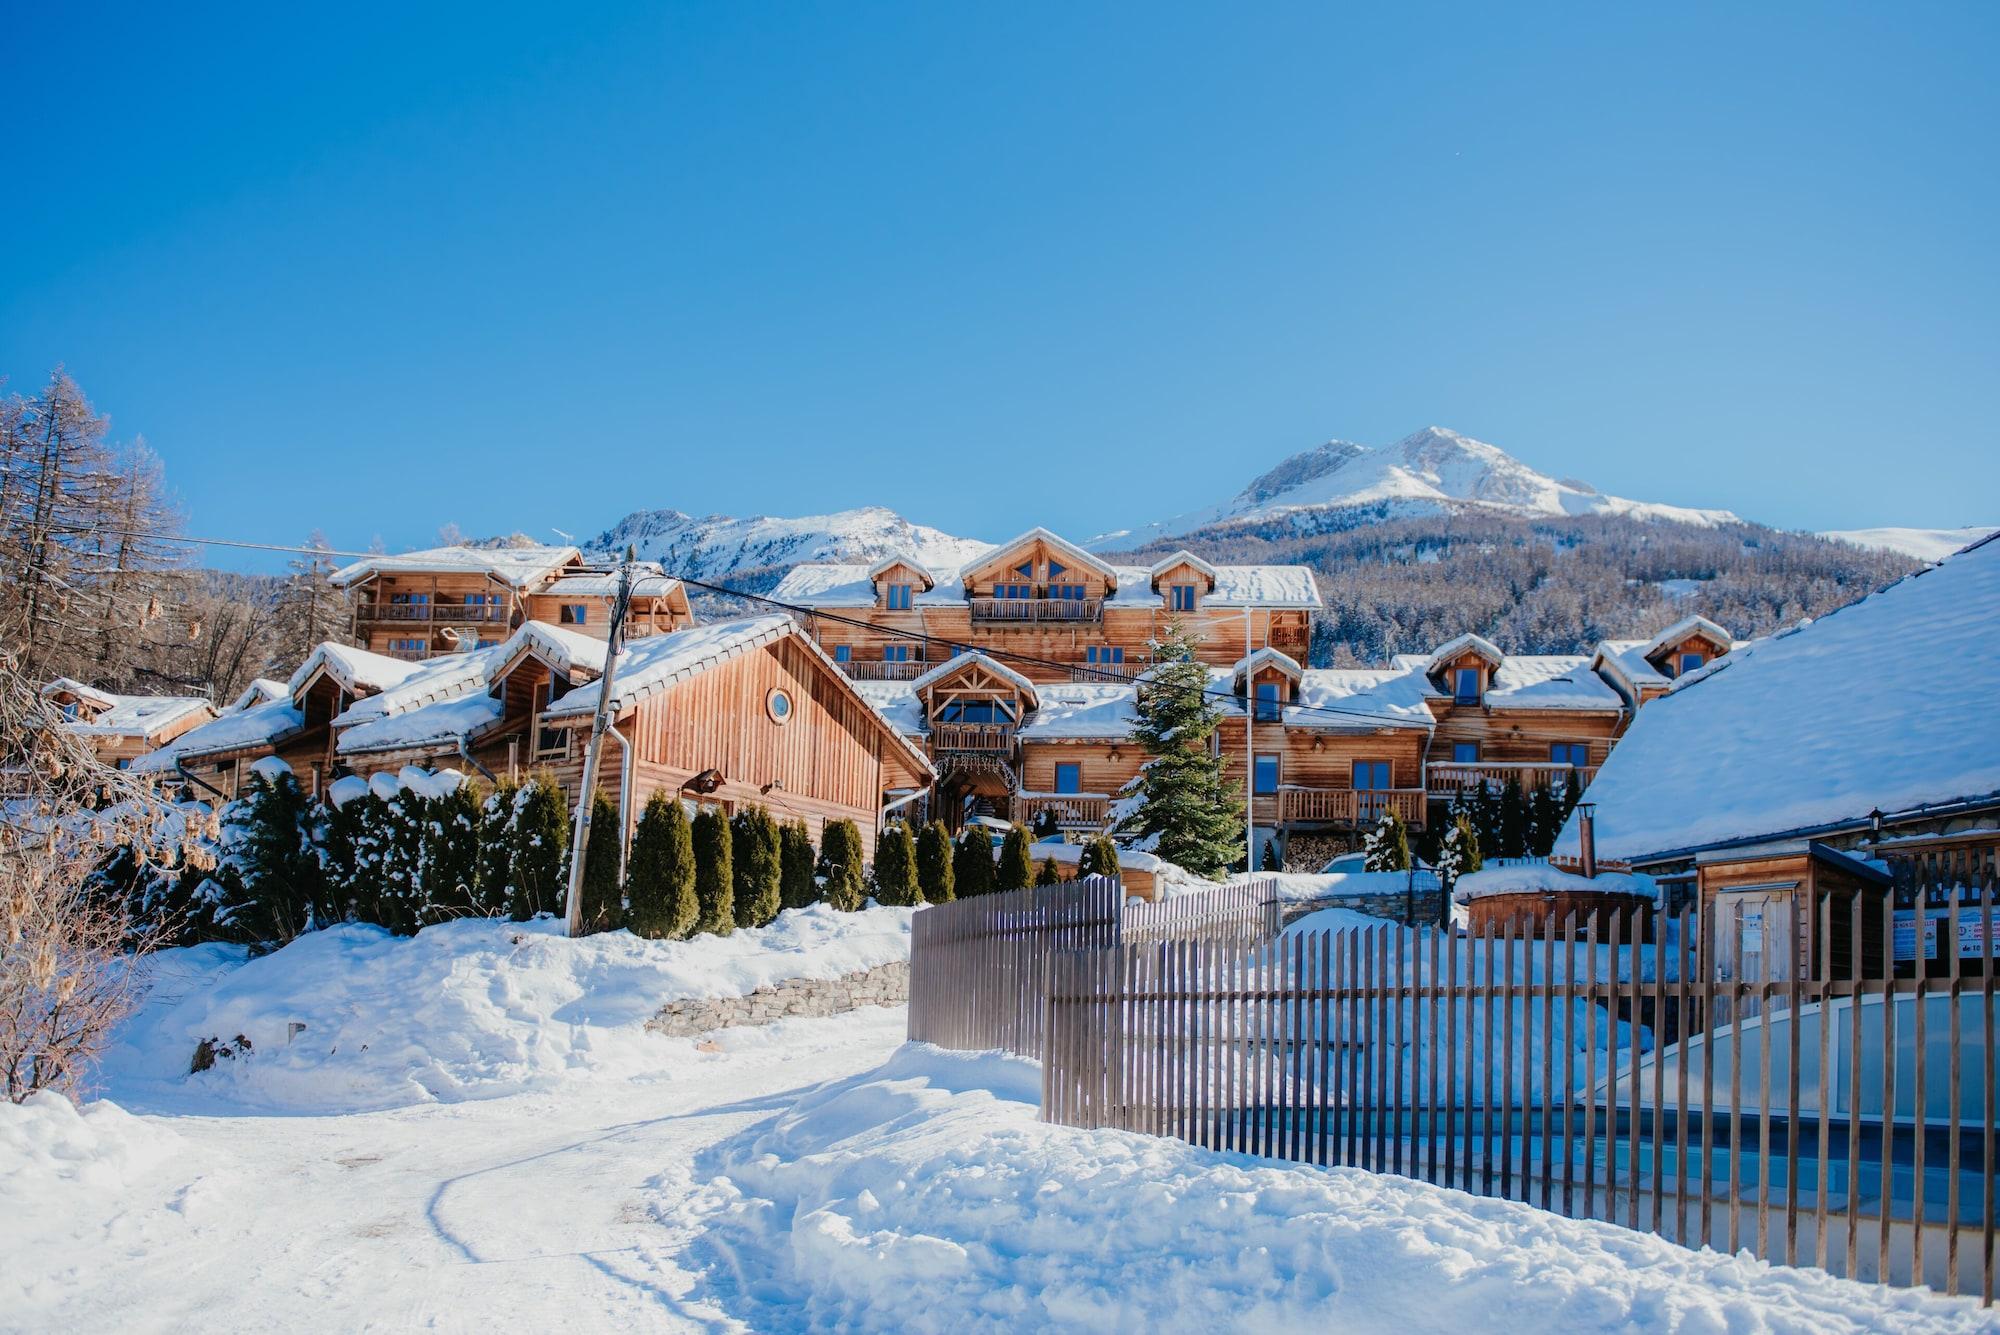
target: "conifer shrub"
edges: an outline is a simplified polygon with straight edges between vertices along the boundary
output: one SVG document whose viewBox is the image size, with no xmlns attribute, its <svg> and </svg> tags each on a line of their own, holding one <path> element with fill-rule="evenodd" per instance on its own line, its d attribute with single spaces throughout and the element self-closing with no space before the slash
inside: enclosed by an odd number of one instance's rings
<svg viewBox="0 0 2000 1335">
<path fill-rule="evenodd" d="M 815 853 L 808 830 L 803 821 L 797 819 L 784 823 L 780 830 L 779 856 L 780 864 L 780 899 L 785 909 L 803 908 L 817 902 L 819 892 L 814 873 Z"/>
<path fill-rule="evenodd" d="M 906 824 L 900 821 L 885 826 L 878 836 L 873 866 L 874 897 L 879 905 L 911 908 L 921 902 L 918 884 L 915 843 Z"/>
<path fill-rule="evenodd" d="M 860 833 L 853 821 L 841 820 L 827 823 L 822 836 L 822 845 L 816 870 L 821 886 L 821 899 L 840 911 L 856 911 L 863 907 L 865 888 L 864 850 Z"/>
<path fill-rule="evenodd" d="M 307 797 L 290 771 L 279 772 L 273 767 L 253 770 L 238 798 L 225 806 L 220 819 L 220 858 L 199 893 L 209 901 L 206 910 L 219 936 L 248 944 L 283 945 L 309 929 L 315 923 L 315 912 L 332 900 L 319 850 L 325 834 L 319 805 Z"/>
<path fill-rule="evenodd" d="M 1151 757 L 1131 787 L 1141 799 L 1121 827 L 1126 833 L 1146 837 L 1159 856 L 1204 877 L 1216 877 L 1243 857 L 1245 811 L 1239 787 L 1225 778 L 1226 760 L 1209 746 L 1221 714 L 1209 693 L 1208 669 L 1195 656 L 1196 641 L 1178 616 L 1150 646 L 1154 664 L 1137 692 L 1135 737 Z"/>
<path fill-rule="evenodd" d="M 585 935 L 614 930 L 624 924 L 624 907 L 618 867 L 622 829 L 620 814 L 615 804 L 602 789 L 593 792 L 590 819 L 590 837 L 585 849 L 580 899 L 580 933 Z"/>
<path fill-rule="evenodd" d="M 467 916 L 485 916 L 477 891 L 478 870 L 483 796 L 471 781 L 462 781 L 449 792 L 429 800 L 423 809 L 417 875 L 424 892 L 421 925 Z"/>
<path fill-rule="evenodd" d="M 1099 834 L 1086 842 L 1079 859 L 1077 874 L 1078 880 L 1090 876 L 1119 877 L 1120 869 L 1116 844 L 1109 836 Z"/>
<path fill-rule="evenodd" d="M 1501 793 L 1499 807 L 1498 856 L 1517 859 L 1527 854 L 1527 807 L 1522 788 L 1517 778 L 1510 775 Z"/>
<path fill-rule="evenodd" d="M 627 893 L 629 901 L 628 924 L 635 934 L 652 939 L 681 939 L 691 934 L 700 914 L 696 891 L 696 867 L 690 826 L 679 798 L 665 791 L 656 791 L 649 799 L 636 826 L 628 862 Z"/>
<path fill-rule="evenodd" d="M 524 922 L 541 912 L 561 917 L 566 915 L 568 825 L 568 805 L 564 792 L 551 774 L 537 774 L 517 791 L 509 834 L 508 905 L 511 919 Z"/>
<path fill-rule="evenodd" d="M 917 875 L 923 901 L 932 904 L 949 903 L 955 898 L 952 840 L 942 821 L 932 820 L 923 827 L 916 844 Z"/>
<path fill-rule="evenodd" d="M 1034 884 L 1037 888 L 1060 885 L 1062 881 L 1061 870 L 1054 858 L 1050 856 L 1044 858 L 1037 871 Z"/>
<path fill-rule="evenodd" d="M 696 931 L 725 936 L 733 931 L 735 924 L 731 833 L 728 820 L 718 807 L 704 807 L 694 817 L 691 832 L 695 861 L 698 910 Z"/>
<path fill-rule="evenodd" d="M 1263 843 L 1263 849 L 1259 865 L 1260 870 L 1274 872 L 1283 870 L 1276 851 L 1275 840 L 1267 839 Z"/>
<path fill-rule="evenodd" d="M 477 832 L 477 853 L 473 885 L 474 914 L 487 917 L 507 916 L 510 906 L 511 862 L 513 842 L 512 830 L 521 784 L 504 778 L 486 795 L 480 805 Z"/>
<path fill-rule="evenodd" d="M 953 877 L 955 894 L 959 898 L 970 898 L 991 893 L 995 890 L 994 856 L 990 837 L 983 826 L 972 824 L 962 831 L 955 847 L 953 861 Z"/>
<path fill-rule="evenodd" d="M 1034 869 L 1030 848 L 1030 834 L 1023 825 L 1015 823 L 1003 840 L 994 874 L 994 886 L 997 891 L 1013 891 L 1028 888 L 1033 881 Z"/>
<path fill-rule="evenodd" d="M 761 927 L 774 920 L 781 906 L 782 880 L 778 825 L 762 806 L 741 810 L 731 821 L 733 883 L 733 908 L 736 926 L 746 928 Z"/>
<path fill-rule="evenodd" d="M 1396 872 L 1409 870 L 1411 864 L 1407 830 L 1396 811 L 1385 808 L 1364 842 L 1365 870 L 1372 872 Z"/>
</svg>

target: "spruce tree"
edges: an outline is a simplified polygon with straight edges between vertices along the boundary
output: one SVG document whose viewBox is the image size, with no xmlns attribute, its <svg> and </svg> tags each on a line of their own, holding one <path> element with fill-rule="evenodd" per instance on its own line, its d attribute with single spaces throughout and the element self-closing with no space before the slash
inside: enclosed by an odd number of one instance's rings
<svg viewBox="0 0 2000 1335">
<path fill-rule="evenodd" d="M 450 791 L 429 801 L 421 834 L 418 875 L 424 890 L 423 925 L 460 917 L 484 915 L 476 893 L 482 819 L 482 796 L 470 781 L 461 781 Z"/>
<path fill-rule="evenodd" d="M 725 936 L 733 931 L 735 924 L 733 893 L 732 842 L 729 823 L 718 807 L 703 807 L 693 819 L 691 833 L 696 869 L 696 894 L 699 910 L 696 931 Z"/>
<path fill-rule="evenodd" d="M 912 907 L 921 902 L 917 876 L 915 843 L 906 824 L 900 821 L 885 826 L 877 839 L 873 869 L 876 902 L 885 906 Z"/>
<path fill-rule="evenodd" d="M 1060 885 L 1062 878 L 1060 868 L 1052 855 L 1044 858 L 1037 871 L 1034 884 L 1038 888 Z"/>
<path fill-rule="evenodd" d="M 1138 689 L 1134 735 L 1151 757 L 1135 785 L 1143 800 L 1121 828 L 1142 838 L 1162 858 L 1202 876 L 1215 877 L 1239 859 L 1243 844 L 1244 810 L 1239 789 L 1225 778 L 1225 761 L 1210 745 L 1220 714 L 1208 692 L 1208 669 L 1195 658 L 1195 643 L 1181 620 L 1175 617 L 1151 647 L 1154 662 Z"/>
<path fill-rule="evenodd" d="M 1364 870 L 1372 872 L 1396 872 L 1408 870 L 1411 864 L 1406 828 L 1398 815 L 1392 810 L 1384 808 L 1376 825 L 1364 841 Z"/>
<path fill-rule="evenodd" d="M 783 908 L 792 909 L 808 907 L 818 900 L 818 889 L 814 874 L 815 853 L 809 833 L 803 821 L 795 820 L 784 823 L 780 830 L 780 897 Z"/>
<path fill-rule="evenodd" d="M 1006 892 L 1028 888 L 1032 881 L 1034 870 L 1030 849 L 1030 837 L 1025 827 L 1016 823 L 1008 832 L 1003 841 L 994 875 L 994 884 L 997 891 Z"/>
<path fill-rule="evenodd" d="M 1497 851 L 1500 846 L 1500 818 L 1498 794 L 1492 782 L 1482 781 L 1476 785 L 1468 808 L 1472 826 L 1483 848 Z"/>
<path fill-rule="evenodd" d="M 991 893 L 995 890 L 993 853 L 990 837 L 982 826 L 972 824 L 962 831 L 954 852 L 953 875 L 955 894 L 960 898 L 969 898 Z"/>
<path fill-rule="evenodd" d="M 245 943 L 283 945 L 309 929 L 315 923 L 315 910 L 331 901 L 319 851 L 325 835 L 317 804 L 307 797 L 290 772 L 271 767 L 253 770 L 239 797 L 221 813 L 221 854 L 212 879 L 220 892 L 214 911 L 217 924 L 226 936 Z"/>
<path fill-rule="evenodd" d="M 952 846 L 949 834 L 941 821 L 933 820 L 926 824 L 918 837 L 916 850 L 918 878 L 923 900 L 931 904 L 949 903 L 955 898 L 952 862 Z"/>
<path fill-rule="evenodd" d="M 1528 855 L 1536 857 L 1547 857 L 1562 826 L 1561 799 L 1548 783 L 1538 783 L 1532 791 L 1528 803 Z"/>
<path fill-rule="evenodd" d="M 1527 811 L 1521 786 L 1517 778 L 1510 775 L 1501 794 L 1499 818 L 1500 823 L 1498 849 L 1500 857 L 1517 858 L 1525 856 L 1527 851 Z"/>
<path fill-rule="evenodd" d="M 379 852 L 376 860 L 380 897 L 380 925 L 398 935 L 413 935 L 425 922 L 427 906 L 426 891 L 421 878 L 424 832 L 429 816 L 430 799 L 406 787 L 399 787 L 393 797 L 384 799 L 381 815 L 382 823 L 371 845 Z"/>
<path fill-rule="evenodd" d="M 731 822 L 733 885 L 733 908 L 736 925 L 743 928 L 762 927 L 774 920 L 781 906 L 782 874 L 777 823 L 760 805 L 740 811 Z"/>
<path fill-rule="evenodd" d="M 327 802 L 323 864 L 326 881 L 326 922 L 352 921 L 376 922 L 378 909 L 372 875 L 364 866 L 368 853 L 370 831 L 379 826 L 381 802 L 365 788 L 337 803 Z"/>
<path fill-rule="evenodd" d="M 651 795 L 635 828 L 628 861 L 627 894 L 629 900 L 628 925 L 635 934 L 651 939 L 681 939 L 691 934 L 700 912 L 695 890 L 695 861 L 689 824 L 680 800 L 662 789 Z"/>
<path fill-rule="evenodd" d="M 851 820 L 829 821 L 824 829 L 816 873 L 821 883 L 821 898 L 834 908 L 843 911 L 856 911 L 863 907 L 865 886 L 864 851 L 859 830 Z"/>
<path fill-rule="evenodd" d="M 1454 820 L 1443 841 L 1436 864 L 1436 869 L 1444 900 L 1443 912 L 1447 917 L 1455 885 L 1461 877 L 1479 869 L 1481 862 L 1478 838 L 1469 815 L 1461 813 Z"/>
<path fill-rule="evenodd" d="M 619 811 L 608 795 L 600 789 L 593 793 L 590 820 L 590 838 L 585 849 L 580 908 L 580 932 L 585 935 L 615 930 L 624 924 L 624 912 L 618 866 L 622 829 Z"/>
<path fill-rule="evenodd" d="M 1577 772 L 1573 768 L 1566 776 L 1561 800 L 1559 825 L 1566 822 L 1581 799 L 1582 791 L 1582 782 Z"/>
<path fill-rule="evenodd" d="M 480 807 L 477 835 L 478 849 L 474 885 L 475 914 L 488 917 L 500 917 L 508 914 L 511 877 L 512 830 L 520 784 L 503 778 L 486 797 Z"/>
<path fill-rule="evenodd" d="M 1117 846 L 1109 836 L 1100 834 L 1091 838 L 1084 846 L 1079 858 L 1077 879 L 1093 876 L 1117 878 L 1120 874 Z"/>
<path fill-rule="evenodd" d="M 568 824 L 568 805 L 563 790 L 551 774 L 537 774 L 517 792 L 510 831 L 509 894 L 510 918 L 523 922 L 542 912 L 566 917 Z"/>
</svg>

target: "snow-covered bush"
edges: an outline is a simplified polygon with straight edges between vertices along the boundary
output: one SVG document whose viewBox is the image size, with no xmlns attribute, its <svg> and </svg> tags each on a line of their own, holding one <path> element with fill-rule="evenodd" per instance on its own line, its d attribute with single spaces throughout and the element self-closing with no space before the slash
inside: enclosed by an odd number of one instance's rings
<svg viewBox="0 0 2000 1335">
<path fill-rule="evenodd" d="M 507 832 L 509 845 L 508 893 L 509 917 L 522 922 L 543 911 L 559 916 L 566 912 L 568 821 L 567 803 L 563 790 L 550 774 L 537 774 L 516 793 Z"/>
<path fill-rule="evenodd" d="M 1119 877 L 1120 865 L 1117 846 L 1109 836 L 1100 834 L 1087 841 L 1078 860 L 1077 875 L 1079 879 L 1092 876 Z"/>
<path fill-rule="evenodd" d="M 239 797 L 221 812 L 220 857 L 205 895 L 216 934 L 244 943 L 282 945 L 298 936 L 331 911 L 337 897 L 329 887 L 320 850 L 326 832 L 322 807 L 303 792 L 288 766 L 272 757 L 255 764 Z"/>
<path fill-rule="evenodd" d="M 502 917 L 509 912 L 513 840 L 512 827 L 520 786 L 514 780 L 502 779 L 480 804 L 477 832 L 478 851 L 474 885 L 475 893 L 475 916 Z"/>
<path fill-rule="evenodd" d="M 1468 816 L 1462 813 L 1455 817 L 1442 842 L 1435 867 L 1443 894 L 1443 902 L 1448 906 L 1451 902 L 1455 884 L 1463 876 L 1479 871 L 1483 862 L 1477 835 Z"/>
<path fill-rule="evenodd" d="M 1363 851 L 1365 856 L 1364 869 L 1371 872 L 1406 871 L 1411 865 L 1407 831 L 1400 817 L 1392 810 L 1384 808 L 1376 825 L 1365 838 Z"/>
</svg>

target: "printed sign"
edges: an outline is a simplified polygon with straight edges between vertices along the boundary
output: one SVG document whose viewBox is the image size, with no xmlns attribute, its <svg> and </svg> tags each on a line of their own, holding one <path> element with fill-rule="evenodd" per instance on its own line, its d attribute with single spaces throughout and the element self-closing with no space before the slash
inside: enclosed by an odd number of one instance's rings
<svg viewBox="0 0 2000 1335">
<path fill-rule="evenodd" d="M 1983 915 L 1981 909 L 1975 906 L 1969 908 L 1961 907 L 1957 912 L 1957 933 L 1958 953 L 1961 958 L 1982 958 L 1985 951 L 1985 939 L 2000 923 L 2000 910 L 1996 910 L 1990 915 Z M 1994 939 L 1994 954 L 2000 957 L 2000 936 Z"/>
<path fill-rule="evenodd" d="M 1919 914 L 1914 910 L 1898 910 L 1894 912 L 1893 931 L 1894 958 L 1898 961 L 1913 961 L 1919 958 L 1929 960 L 1937 957 L 1937 935 L 1938 919 L 1927 915 L 1922 917 L 1922 956 L 1916 953 Z"/>
</svg>

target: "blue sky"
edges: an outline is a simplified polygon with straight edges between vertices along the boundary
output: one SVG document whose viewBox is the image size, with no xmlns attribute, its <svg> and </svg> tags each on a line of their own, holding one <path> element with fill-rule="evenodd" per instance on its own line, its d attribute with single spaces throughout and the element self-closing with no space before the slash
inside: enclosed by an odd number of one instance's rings
<svg viewBox="0 0 2000 1335">
<path fill-rule="evenodd" d="M 2000 200 L 2000 6 L 1457 6 L 645 5 L 529 7 L 12 8 L 1 55 L 11 207 L 0 211 L 0 372 L 25 391 L 64 361 L 123 433 L 150 439 L 201 533 L 290 542 L 319 527 L 338 545 L 427 543 L 439 527 L 593 533 L 634 507 L 787 515 L 876 502 L 952 531 L 994 538 L 1039 522 L 1083 534 L 1218 501 L 1275 460 L 1334 435 L 1379 444 L 1434 422 L 1494 441 L 1542 470 L 1641 498 L 1726 507 L 1779 525 L 1964 524 L 2000 519 L 2000 285 L 1991 241 Z"/>
</svg>

